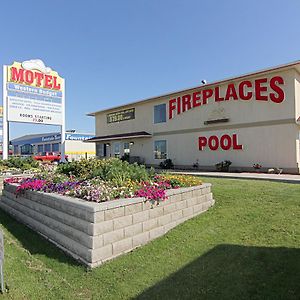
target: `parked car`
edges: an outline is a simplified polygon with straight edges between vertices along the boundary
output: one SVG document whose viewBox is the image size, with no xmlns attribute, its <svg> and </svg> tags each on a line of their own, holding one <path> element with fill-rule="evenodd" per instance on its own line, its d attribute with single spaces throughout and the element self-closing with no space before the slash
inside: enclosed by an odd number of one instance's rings
<svg viewBox="0 0 300 300">
<path fill-rule="evenodd" d="M 37 155 L 34 155 L 33 158 L 34 159 L 38 161 L 49 162 L 59 162 L 61 159 L 61 155 L 60 153 L 50 152 L 43 152 Z M 68 160 L 68 156 L 66 155 L 65 154 L 65 158 L 66 162 Z"/>
</svg>

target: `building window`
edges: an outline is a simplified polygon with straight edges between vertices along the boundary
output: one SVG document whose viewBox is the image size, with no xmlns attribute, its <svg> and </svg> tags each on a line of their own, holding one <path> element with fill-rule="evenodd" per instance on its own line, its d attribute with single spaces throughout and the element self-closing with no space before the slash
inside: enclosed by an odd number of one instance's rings
<svg viewBox="0 0 300 300">
<path fill-rule="evenodd" d="M 154 142 L 154 158 L 157 159 L 166 159 L 167 157 L 167 145 L 166 140 L 159 140 Z"/>
<path fill-rule="evenodd" d="M 37 149 L 38 147 L 37 151 L 38 153 L 42 153 L 44 150 L 43 145 L 38 145 Z"/>
<path fill-rule="evenodd" d="M 159 105 L 155 105 L 154 108 L 154 123 L 162 123 L 166 122 L 166 104 L 161 104 Z"/>
<path fill-rule="evenodd" d="M 101 143 L 96 143 L 96 156 L 99 157 L 105 157 L 104 148 L 105 144 Z"/>
<path fill-rule="evenodd" d="M 14 145 L 14 154 L 17 155 L 19 154 L 19 149 L 18 145 Z"/>
<path fill-rule="evenodd" d="M 55 143 L 53 144 L 52 145 L 52 152 L 59 152 L 59 143 Z"/>
<path fill-rule="evenodd" d="M 24 144 L 26 145 L 22 145 L 21 148 L 21 155 L 29 155 L 33 154 L 33 146 L 30 144 Z"/>
<path fill-rule="evenodd" d="M 47 152 L 51 152 L 51 144 L 45 144 L 44 147 L 44 151 Z"/>
<path fill-rule="evenodd" d="M 117 143 L 114 143 L 114 156 L 118 158 L 120 158 L 120 151 L 121 145 L 118 141 Z"/>
<path fill-rule="evenodd" d="M 124 154 L 129 154 L 130 152 L 130 146 L 129 142 L 125 142 L 124 145 Z"/>
</svg>

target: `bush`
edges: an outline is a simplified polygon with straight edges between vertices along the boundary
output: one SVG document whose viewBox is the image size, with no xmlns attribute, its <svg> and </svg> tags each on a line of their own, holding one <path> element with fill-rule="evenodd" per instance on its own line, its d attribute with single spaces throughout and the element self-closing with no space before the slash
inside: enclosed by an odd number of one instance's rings
<svg viewBox="0 0 300 300">
<path fill-rule="evenodd" d="M 31 157 L 22 158 L 18 157 L 11 157 L 6 160 L 1 160 L 1 166 L 8 168 L 12 168 L 21 169 L 22 171 L 40 167 L 39 166 L 39 162 L 36 161 Z"/>
<path fill-rule="evenodd" d="M 125 161 L 130 162 L 130 155 L 127 153 L 125 153 L 121 158 L 122 161 Z"/>
<path fill-rule="evenodd" d="M 170 169 L 174 167 L 174 165 L 171 159 L 167 159 L 165 160 L 162 162 L 161 162 L 159 166 L 163 169 Z"/>
<path fill-rule="evenodd" d="M 231 161 L 227 160 L 223 161 L 219 163 L 218 163 L 215 165 L 217 170 L 218 171 L 223 172 L 227 172 L 229 171 L 229 167 L 232 163 Z"/>
<path fill-rule="evenodd" d="M 58 173 L 68 175 L 73 175 L 79 179 L 83 180 L 97 177 L 105 181 L 112 181 L 118 186 L 122 185 L 129 180 L 138 181 L 146 181 L 151 179 L 154 175 L 154 169 L 147 170 L 144 165 L 139 165 L 136 163 L 130 165 L 127 161 L 123 161 L 117 158 L 102 160 L 93 158 L 91 159 L 84 159 L 79 161 L 75 161 L 64 164 L 59 165 L 56 171 Z"/>
</svg>

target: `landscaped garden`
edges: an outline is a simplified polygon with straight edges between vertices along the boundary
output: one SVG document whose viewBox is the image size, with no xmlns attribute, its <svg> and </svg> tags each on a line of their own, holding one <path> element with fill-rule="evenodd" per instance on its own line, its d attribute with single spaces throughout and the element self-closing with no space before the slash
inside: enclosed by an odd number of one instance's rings
<svg viewBox="0 0 300 300">
<path fill-rule="evenodd" d="M 130 299 L 134 298 L 143 299 L 300 299 L 300 186 L 295 184 L 243 180 L 215 179 L 210 178 L 216 203 L 209 211 L 178 226 L 164 236 L 141 248 L 107 263 L 96 269 L 88 271 L 44 239 L 0 210 L 0 226 L 5 235 L 5 264 L 4 268 L 7 291 L 0 299 Z"/>
<path fill-rule="evenodd" d="M 39 172 L 40 170 L 40 163 L 36 161 L 31 157 L 22 158 L 18 157 L 10 157 L 9 159 L 5 160 L 0 160 L 0 174 L 20 174 L 25 172 L 26 173 L 32 173 Z"/>
<path fill-rule="evenodd" d="M 42 191 L 48 193 L 56 193 L 95 202 L 101 202 L 121 198 L 140 197 L 144 197 L 148 200 L 163 200 L 167 199 L 166 192 L 168 189 L 201 185 L 202 181 L 198 177 L 174 175 L 165 173 L 158 175 L 154 173 L 154 169 L 146 169 L 144 165 L 132 164 L 115 158 L 106 160 L 92 159 L 76 161 L 56 166 L 50 165 L 45 165 L 41 166 L 41 170 L 32 177 L 26 178 L 7 178 L 5 182 L 18 184 L 17 194 L 20 194 L 26 190 Z"/>
</svg>

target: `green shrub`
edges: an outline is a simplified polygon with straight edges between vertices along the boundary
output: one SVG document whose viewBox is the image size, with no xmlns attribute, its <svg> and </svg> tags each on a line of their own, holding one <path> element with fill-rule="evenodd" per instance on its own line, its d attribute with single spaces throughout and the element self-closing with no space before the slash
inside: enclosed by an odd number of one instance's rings
<svg viewBox="0 0 300 300">
<path fill-rule="evenodd" d="M 163 169 L 170 169 L 174 167 L 174 165 L 171 159 L 167 159 L 165 160 L 162 162 L 161 162 L 159 166 Z"/>
<path fill-rule="evenodd" d="M 3 166 L 7 168 L 15 168 L 23 170 L 28 170 L 34 168 L 38 168 L 39 166 L 39 162 L 36 161 L 31 157 L 22 158 L 18 157 L 11 157 L 6 160 L 2 160 L 1 162 L 1 166 Z"/>
<path fill-rule="evenodd" d="M 154 169 L 147 170 L 144 165 L 139 165 L 136 163 L 130 165 L 127 161 L 123 161 L 117 158 L 113 158 L 105 160 L 96 159 L 95 157 L 91 159 L 83 159 L 79 161 L 74 161 L 64 164 L 59 165 L 56 171 L 58 173 L 68 175 L 73 175 L 78 178 L 83 180 L 98 177 L 105 181 L 113 181 L 116 185 L 120 186 L 129 179 L 135 181 L 146 181 L 151 179 L 154 175 Z"/>
<path fill-rule="evenodd" d="M 215 165 L 217 170 L 218 171 L 223 172 L 227 172 L 229 171 L 229 167 L 232 163 L 231 161 L 227 160 L 220 162 Z"/>
</svg>

